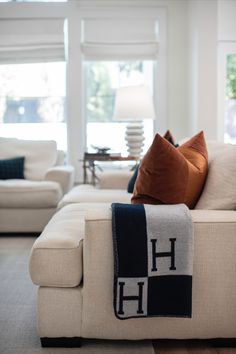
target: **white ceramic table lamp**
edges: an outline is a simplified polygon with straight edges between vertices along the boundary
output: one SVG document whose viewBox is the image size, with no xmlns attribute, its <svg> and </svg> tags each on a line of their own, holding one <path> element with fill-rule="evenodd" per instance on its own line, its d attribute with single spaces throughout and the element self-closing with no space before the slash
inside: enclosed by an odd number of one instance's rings
<svg viewBox="0 0 236 354">
<path fill-rule="evenodd" d="M 116 96 L 114 114 L 113 119 L 121 121 L 128 121 L 126 132 L 125 140 L 127 141 L 128 152 L 129 156 L 139 157 L 142 152 L 142 148 L 144 144 L 144 134 L 143 119 L 155 119 L 155 114 L 153 102 L 152 98 L 147 87 L 145 86 L 130 86 L 128 87 L 124 87 L 117 89 Z"/>
</svg>

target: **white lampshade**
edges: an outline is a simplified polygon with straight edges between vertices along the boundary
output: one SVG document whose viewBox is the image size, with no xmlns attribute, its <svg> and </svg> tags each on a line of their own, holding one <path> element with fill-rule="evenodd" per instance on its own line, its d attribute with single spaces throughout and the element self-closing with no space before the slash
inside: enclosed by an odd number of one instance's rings
<svg viewBox="0 0 236 354">
<path fill-rule="evenodd" d="M 151 119 L 155 119 L 155 114 L 153 102 L 152 98 L 147 87 L 145 86 L 132 86 L 128 87 L 124 87 L 117 89 L 116 96 L 115 106 L 113 118 L 114 120 L 131 121 L 136 120 Z"/>
<path fill-rule="evenodd" d="M 153 102 L 152 98 L 149 92 L 147 87 L 143 86 L 132 86 L 128 87 L 123 87 L 118 89 L 116 93 L 116 97 L 115 108 L 113 118 L 115 120 L 126 121 L 130 122 L 127 125 L 125 139 L 127 143 L 128 153 L 131 156 L 140 157 L 142 153 L 142 148 L 144 144 L 144 134 L 143 119 L 155 119 L 155 114 Z"/>
</svg>

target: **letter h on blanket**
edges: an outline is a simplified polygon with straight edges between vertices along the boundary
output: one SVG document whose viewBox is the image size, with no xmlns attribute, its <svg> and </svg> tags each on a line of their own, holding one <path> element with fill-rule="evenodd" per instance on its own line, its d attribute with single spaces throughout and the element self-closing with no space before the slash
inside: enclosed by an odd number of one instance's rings
<svg viewBox="0 0 236 354">
<path fill-rule="evenodd" d="M 152 247 L 152 258 L 153 262 L 152 271 L 157 271 L 156 258 L 161 257 L 171 257 L 171 265 L 169 269 L 172 270 L 176 270 L 175 263 L 175 244 L 176 238 L 169 238 L 169 240 L 171 243 L 171 251 L 169 252 L 156 252 L 156 246 L 157 240 L 155 239 L 151 239 Z"/>
<path fill-rule="evenodd" d="M 114 274 L 114 305 L 115 315 L 120 319 L 139 317 L 165 316 L 172 317 L 191 317 L 192 281 L 193 228 L 189 210 L 185 205 L 136 205 L 113 203 L 112 208 L 113 216 L 112 220 L 113 228 L 114 262 L 115 267 Z"/>
<path fill-rule="evenodd" d="M 130 296 L 124 296 L 124 285 L 127 283 L 123 282 L 120 282 L 118 283 L 120 291 L 119 294 L 119 309 L 118 313 L 119 315 L 123 315 L 124 314 L 123 307 L 123 302 L 126 301 L 133 301 L 137 300 L 138 302 L 138 307 L 137 314 L 142 314 L 144 313 L 143 306 L 143 290 L 144 282 L 139 282 L 137 283 L 138 287 L 138 295 L 136 296 L 128 295 Z"/>
</svg>

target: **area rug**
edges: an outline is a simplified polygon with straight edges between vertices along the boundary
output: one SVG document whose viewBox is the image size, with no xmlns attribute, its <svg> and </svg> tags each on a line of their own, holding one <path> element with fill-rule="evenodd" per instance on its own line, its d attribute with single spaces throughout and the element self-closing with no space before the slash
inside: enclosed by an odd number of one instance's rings
<svg viewBox="0 0 236 354">
<path fill-rule="evenodd" d="M 115 341 L 93 340 L 84 340 L 82 348 L 65 349 L 61 348 L 41 348 L 36 328 L 36 307 L 37 287 L 32 284 L 28 271 L 28 262 L 30 250 L 35 239 L 34 237 L 6 237 L 0 236 L 0 354 L 68 354 L 72 353 L 85 354 L 154 354 L 154 352 L 151 341 Z"/>
</svg>

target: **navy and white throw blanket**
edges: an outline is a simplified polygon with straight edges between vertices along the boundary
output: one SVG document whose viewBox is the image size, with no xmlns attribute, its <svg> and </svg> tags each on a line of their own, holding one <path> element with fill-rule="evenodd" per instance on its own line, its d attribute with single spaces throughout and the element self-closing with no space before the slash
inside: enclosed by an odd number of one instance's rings
<svg viewBox="0 0 236 354">
<path fill-rule="evenodd" d="M 115 270 L 114 277 L 114 308 L 116 317 L 122 319 L 157 316 L 170 317 L 191 317 L 192 307 L 192 287 L 193 227 L 189 210 L 184 204 L 170 205 L 137 205 L 114 203 L 112 207 L 112 220 Z"/>
</svg>

